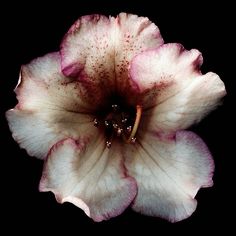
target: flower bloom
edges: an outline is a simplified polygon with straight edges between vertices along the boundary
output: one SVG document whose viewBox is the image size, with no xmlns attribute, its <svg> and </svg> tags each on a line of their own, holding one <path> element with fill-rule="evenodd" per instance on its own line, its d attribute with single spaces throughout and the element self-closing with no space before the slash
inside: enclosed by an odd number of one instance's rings
<svg viewBox="0 0 236 236">
<path fill-rule="evenodd" d="M 85 213 L 95 221 L 102 221 L 120 215 L 130 204 L 133 210 L 146 215 L 162 217 L 172 222 L 180 221 L 190 216 L 196 208 L 197 203 L 194 198 L 199 188 L 213 186 L 212 177 L 214 169 L 214 162 L 206 145 L 195 133 L 184 130 L 199 121 L 219 104 L 222 97 L 226 94 L 224 85 L 217 74 L 210 72 L 203 75 L 199 69 L 203 60 L 200 52 L 194 49 L 189 51 L 177 43 L 164 44 L 158 28 L 146 18 L 122 13 L 115 18 L 98 15 L 84 16 L 77 20 L 64 37 L 59 52 L 51 53 L 36 59 L 21 68 L 19 83 L 15 91 L 19 102 L 15 108 L 7 112 L 7 117 L 14 139 L 31 155 L 44 160 L 45 165 L 39 187 L 40 191 L 52 191 L 59 203 L 70 202 L 82 209 Z"/>
</svg>

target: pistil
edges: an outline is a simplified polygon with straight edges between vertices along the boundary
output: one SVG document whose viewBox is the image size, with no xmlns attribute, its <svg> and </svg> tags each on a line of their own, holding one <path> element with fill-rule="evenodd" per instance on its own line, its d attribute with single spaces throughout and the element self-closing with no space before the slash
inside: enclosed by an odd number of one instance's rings
<svg viewBox="0 0 236 236">
<path fill-rule="evenodd" d="M 132 131 L 131 132 L 131 133 L 127 141 L 127 143 L 131 143 L 129 142 L 135 143 L 136 140 L 135 135 L 137 132 L 139 124 L 141 119 L 142 111 L 142 107 L 139 105 L 137 105 L 136 108 L 136 116 Z"/>
</svg>

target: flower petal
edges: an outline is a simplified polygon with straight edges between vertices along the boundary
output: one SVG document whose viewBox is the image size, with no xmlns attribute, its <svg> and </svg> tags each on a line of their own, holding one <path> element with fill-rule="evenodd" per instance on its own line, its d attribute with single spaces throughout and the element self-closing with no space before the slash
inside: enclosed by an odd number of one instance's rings
<svg viewBox="0 0 236 236">
<path fill-rule="evenodd" d="M 40 191 L 51 191 L 55 194 L 57 201 L 61 203 L 66 202 L 71 202 L 83 210 L 90 217 L 95 221 L 102 221 L 121 214 L 133 200 L 137 191 L 135 179 L 126 176 L 121 154 L 121 147 L 117 145 L 114 145 L 109 149 L 105 147 L 103 136 L 100 135 L 88 141 L 84 141 L 81 139 L 77 142 L 71 139 L 64 140 L 55 145 L 51 151 L 46 161 L 44 170 L 40 185 Z"/>
<path fill-rule="evenodd" d="M 145 17 L 139 17 L 136 15 L 121 13 L 116 17 L 115 24 L 116 34 L 113 35 L 115 43 L 115 60 L 116 82 L 117 90 L 123 92 L 127 91 L 127 86 L 130 82 L 128 71 L 130 63 L 134 56 L 148 49 L 156 48 L 164 43 L 159 30 L 157 26 Z"/>
<path fill-rule="evenodd" d="M 158 139 L 158 137 L 149 133 L 139 144 L 134 145 L 130 148 L 126 149 L 126 166 L 128 170 L 128 174 L 136 179 L 138 186 L 138 193 L 133 205 L 133 209 L 146 215 L 162 217 L 172 222 L 179 221 L 188 217 L 193 213 L 196 207 L 197 203 L 194 198 L 200 187 L 208 187 L 213 185 L 212 178 L 214 168 L 214 164 L 210 152 L 202 140 L 194 133 L 186 131 L 178 131 L 176 135 L 175 139 L 164 142 Z"/>
<path fill-rule="evenodd" d="M 174 132 L 178 130 L 187 128 L 192 124 L 199 121 L 219 104 L 220 99 L 226 94 L 224 83 L 220 80 L 219 76 L 211 72 L 202 75 L 199 68 L 202 63 L 202 57 L 199 51 L 194 49 L 189 51 L 185 50 L 180 44 L 166 44 L 155 50 L 151 50 L 138 55 L 132 62 L 131 71 L 131 77 L 139 86 L 139 88 L 144 95 L 144 102 L 146 110 L 143 116 L 143 124 L 148 123 L 148 129 L 161 132 Z"/>
<path fill-rule="evenodd" d="M 19 81 L 16 89 L 15 90 L 19 103 L 16 107 L 20 109 L 31 110 L 51 109 L 55 109 L 80 112 L 87 113 L 91 112 L 91 108 L 87 102 L 86 97 L 84 96 L 82 84 L 77 81 L 71 79 L 66 77 L 61 73 L 60 62 L 60 56 L 58 52 L 54 52 L 56 53 L 51 53 L 33 60 L 29 64 L 22 66 Z"/>
<path fill-rule="evenodd" d="M 89 84 L 89 88 L 97 93 L 101 90 L 108 95 L 116 89 L 122 90 L 128 84 L 128 67 L 131 59 L 136 55 L 144 50 L 157 47 L 161 45 L 163 41 L 158 28 L 146 18 L 129 14 L 121 13 L 116 18 L 110 17 L 110 18 L 100 15 L 90 15 L 79 18 L 71 28 L 65 37 L 61 45 L 62 65 L 62 71 L 67 76 L 79 77 L 80 81 L 85 81 Z M 100 89 L 94 90 L 99 86 Z"/>
<path fill-rule="evenodd" d="M 52 146 L 60 140 L 68 137 L 79 138 L 81 134 L 88 137 L 98 132 L 98 129 L 94 127 L 93 122 L 90 117 L 79 113 L 69 113 L 65 111 L 45 110 L 40 112 L 30 111 L 26 111 L 15 109 L 7 111 L 6 115 L 8 120 L 9 126 L 12 132 L 13 138 L 19 143 L 20 147 L 26 149 L 29 155 L 42 159 L 46 158 L 48 152 Z"/>
<path fill-rule="evenodd" d="M 45 158 L 51 146 L 60 140 L 69 137 L 77 138 L 86 131 L 87 136 L 99 131 L 93 126 L 92 117 L 85 113 L 91 112 L 91 110 L 86 102 L 81 99 L 80 86 L 77 82 L 65 77 L 59 72 L 60 68 L 60 58 L 58 53 L 52 53 L 33 61 L 29 64 L 22 67 L 20 80 L 16 90 L 17 97 L 19 102 L 15 109 L 8 111 L 6 115 L 14 138 L 18 141 L 21 147 L 26 149 L 30 155 L 40 158 Z"/>
</svg>

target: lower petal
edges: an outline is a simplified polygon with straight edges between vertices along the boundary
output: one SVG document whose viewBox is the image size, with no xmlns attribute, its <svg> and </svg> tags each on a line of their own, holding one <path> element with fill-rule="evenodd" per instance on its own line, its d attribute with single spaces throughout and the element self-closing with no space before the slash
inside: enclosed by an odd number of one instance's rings
<svg viewBox="0 0 236 236">
<path fill-rule="evenodd" d="M 160 141 L 157 136 L 150 134 L 143 138 L 142 142 L 135 145 L 132 149 L 128 149 L 126 161 L 126 166 L 128 170 L 128 174 L 136 179 L 138 186 L 138 193 L 133 205 L 133 209 L 138 212 L 148 215 L 161 217 L 172 222 L 180 221 L 190 216 L 196 210 L 197 202 L 194 198 L 199 188 L 213 186 L 212 178 L 214 167 L 214 163 L 207 147 L 201 139 L 194 133 L 186 131 L 178 131 L 174 140 Z M 133 154 L 132 159 L 130 154 Z"/>
<path fill-rule="evenodd" d="M 71 139 L 67 139 L 56 144 L 52 149 L 46 161 L 42 178 L 40 184 L 40 191 L 51 191 L 55 194 L 57 201 L 61 203 L 66 202 L 70 202 L 83 210 L 90 217 L 95 221 L 102 221 L 121 214 L 133 200 L 137 192 L 135 180 L 131 177 L 127 177 L 125 171 L 122 160 L 120 148 L 118 145 L 114 145 L 109 149 L 105 148 L 103 137 L 99 136 L 92 139 L 95 141 L 83 140 L 81 139 L 77 142 Z"/>
</svg>

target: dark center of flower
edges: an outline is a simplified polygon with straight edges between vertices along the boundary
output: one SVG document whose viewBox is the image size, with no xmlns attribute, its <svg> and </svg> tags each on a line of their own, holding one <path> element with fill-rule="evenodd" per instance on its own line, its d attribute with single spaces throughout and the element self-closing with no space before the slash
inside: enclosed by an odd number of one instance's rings
<svg viewBox="0 0 236 236">
<path fill-rule="evenodd" d="M 129 143 L 135 143 L 136 139 L 135 135 L 136 135 L 141 118 L 142 111 L 142 107 L 140 105 L 136 105 L 136 107 L 129 107 L 121 106 L 123 105 L 116 103 L 114 103 L 105 111 L 103 115 L 99 114 L 94 120 L 94 126 L 103 129 L 105 133 L 106 141 L 106 145 L 109 149 L 110 148 L 114 139 L 119 138 L 123 140 L 124 142 Z"/>
</svg>

